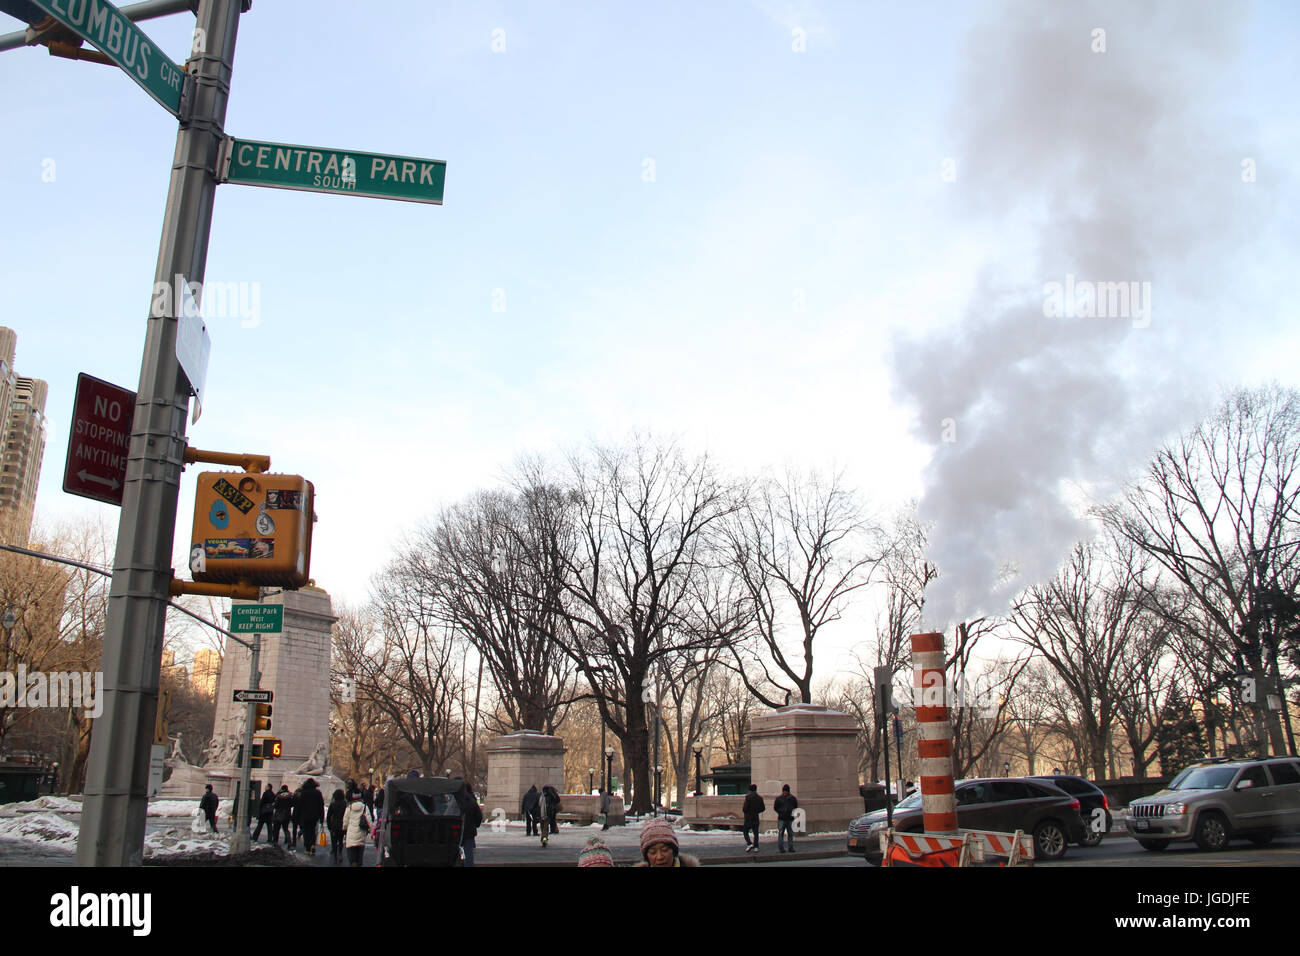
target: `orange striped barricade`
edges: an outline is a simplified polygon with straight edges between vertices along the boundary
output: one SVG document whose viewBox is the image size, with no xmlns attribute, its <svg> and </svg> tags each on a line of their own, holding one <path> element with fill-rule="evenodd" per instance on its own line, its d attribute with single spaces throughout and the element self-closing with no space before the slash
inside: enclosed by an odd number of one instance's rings
<svg viewBox="0 0 1300 956">
<path fill-rule="evenodd" d="M 963 830 L 955 834 L 900 833 L 890 828 L 881 834 L 882 866 L 965 867 L 983 865 L 1015 866 L 1031 864 L 1034 856 L 1032 837 L 1018 830 L 1013 834 L 990 831 Z M 996 862 L 991 858 L 1005 858 L 1005 862 Z"/>
</svg>

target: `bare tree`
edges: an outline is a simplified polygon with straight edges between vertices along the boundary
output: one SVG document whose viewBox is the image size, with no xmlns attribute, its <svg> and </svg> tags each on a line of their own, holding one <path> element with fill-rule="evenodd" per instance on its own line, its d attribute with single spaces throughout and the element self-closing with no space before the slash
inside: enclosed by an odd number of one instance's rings
<svg viewBox="0 0 1300 956">
<path fill-rule="evenodd" d="M 1102 511 L 1109 527 L 1151 555 L 1196 601 L 1218 631 L 1210 640 L 1226 639 L 1232 646 L 1235 670 L 1251 680 L 1244 694 L 1261 743 L 1266 735 L 1276 755 L 1289 748 L 1279 713 L 1265 706 L 1270 685 L 1285 699 L 1280 653 L 1284 635 L 1261 606 L 1300 596 L 1300 392 L 1275 386 L 1232 392 L 1215 415 L 1160 451 L 1122 502 Z"/>
<path fill-rule="evenodd" d="M 441 620 L 440 609 L 406 561 L 398 560 L 376 579 L 376 612 L 379 625 L 378 640 L 369 647 L 370 653 L 357 660 L 357 694 L 363 694 L 383 712 L 419 760 L 426 775 L 445 769 L 461 748 L 461 728 L 456 708 L 461 692 L 459 652 L 452 632 Z"/>
<path fill-rule="evenodd" d="M 866 518 L 855 493 L 844 487 L 842 476 L 800 475 L 788 471 L 784 481 L 766 480 L 759 482 L 729 525 L 733 560 L 754 605 L 755 620 L 750 641 L 734 645 L 735 667 L 759 701 L 773 708 L 795 699 L 809 704 L 813 698 L 814 642 L 823 629 L 840 618 L 852 593 L 868 585 L 888 549 L 883 530 Z M 762 676 L 750 681 L 750 673 Z"/>
<path fill-rule="evenodd" d="M 445 510 L 436 523 L 422 532 L 416 549 L 408 556 L 412 572 L 435 600 L 445 622 L 459 632 L 476 648 L 497 692 L 506 720 L 492 729 L 505 733 L 526 728 L 553 733 L 576 694 L 575 666 L 556 639 L 564 620 L 561 610 L 564 582 L 558 577 L 566 557 L 552 553 L 555 548 L 573 548 L 572 536 L 554 512 L 564 507 L 560 491 L 546 487 L 531 487 L 519 495 L 481 491 L 461 504 Z"/>
<path fill-rule="evenodd" d="M 1107 758 L 1120 713 L 1120 701 L 1133 692 L 1132 662 L 1141 649 L 1154 654 L 1160 645 L 1150 643 L 1150 618 L 1142 599 L 1149 570 L 1144 557 L 1133 548 L 1117 543 L 1112 554 L 1090 542 L 1076 545 L 1067 564 L 1052 582 L 1031 588 L 1014 605 L 1011 621 L 1021 642 L 1034 649 L 1054 669 L 1078 705 L 1077 713 L 1086 747 L 1086 763 L 1099 780 L 1107 775 Z"/>
<path fill-rule="evenodd" d="M 567 498 L 580 544 L 571 556 L 556 555 L 564 564 L 566 629 L 560 640 L 593 692 L 606 724 L 620 740 L 633 789 L 632 810 L 642 813 L 650 807 L 650 746 L 647 704 L 653 699 L 652 680 L 664 659 L 712 648 L 733 636 L 718 634 L 697 604 L 702 593 L 700 577 L 717 565 L 714 539 L 719 525 L 735 506 L 732 494 L 707 457 L 690 458 L 674 447 L 637 439 L 628 449 L 594 448 L 590 457 L 573 456 L 570 460 L 572 491 Z"/>
</svg>

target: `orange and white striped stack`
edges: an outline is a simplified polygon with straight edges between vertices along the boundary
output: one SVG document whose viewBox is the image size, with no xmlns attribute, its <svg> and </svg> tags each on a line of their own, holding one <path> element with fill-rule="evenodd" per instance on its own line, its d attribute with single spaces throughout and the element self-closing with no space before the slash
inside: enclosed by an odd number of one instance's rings
<svg viewBox="0 0 1300 956">
<path fill-rule="evenodd" d="M 944 672 L 945 658 L 942 633 L 925 633 L 911 635 L 918 742 L 919 771 L 925 834 L 957 833 L 958 827 L 955 804 L 952 759 L 952 730 Z"/>
</svg>

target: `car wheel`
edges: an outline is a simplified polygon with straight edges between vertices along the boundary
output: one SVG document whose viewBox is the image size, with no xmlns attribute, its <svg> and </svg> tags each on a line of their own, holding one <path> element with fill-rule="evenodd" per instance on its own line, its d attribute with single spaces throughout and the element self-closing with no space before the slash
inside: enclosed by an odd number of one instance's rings
<svg viewBox="0 0 1300 956">
<path fill-rule="evenodd" d="M 1228 844 L 1230 838 L 1227 821 L 1222 815 L 1216 812 L 1207 812 L 1201 816 L 1196 825 L 1194 837 L 1196 843 L 1202 850 L 1214 852 L 1223 850 Z"/>
<path fill-rule="evenodd" d="M 1251 835 L 1248 838 L 1253 845 L 1257 847 L 1262 847 L 1267 845 L 1272 842 L 1276 834 L 1270 831 Z"/>
<path fill-rule="evenodd" d="M 1079 843 L 1080 846 L 1093 847 L 1100 845 L 1104 837 L 1104 831 L 1096 830 L 1090 825 L 1085 824 L 1085 836 Z"/>
<path fill-rule="evenodd" d="M 1160 840 L 1138 839 L 1137 842 L 1145 849 L 1149 851 L 1162 851 L 1168 848 L 1170 840 Z"/>
<path fill-rule="evenodd" d="M 1068 842 L 1067 836 L 1061 824 L 1054 820 L 1046 820 L 1037 825 L 1034 831 L 1036 858 L 1050 861 L 1062 859 L 1065 855 Z"/>
</svg>

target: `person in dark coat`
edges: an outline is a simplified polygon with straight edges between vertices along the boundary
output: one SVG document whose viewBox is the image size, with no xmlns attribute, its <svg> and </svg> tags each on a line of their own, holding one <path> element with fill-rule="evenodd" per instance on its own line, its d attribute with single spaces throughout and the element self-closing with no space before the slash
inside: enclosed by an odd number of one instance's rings
<svg viewBox="0 0 1300 956">
<path fill-rule="evenodd" d="M 385 803 L 385 789 L 381 786 L 375 790 L 374 801 L 374 807 L 376 820 L 382 817 Z"/>
<path fill-rule="evenodd" d="M 474 859 L 477 831 L 483 820 L 482 810 L 471 787 L 468 783 L 456 794 L 463 818 L 461 847 L 463 852 L 464 866 L 469 867 L 475 866 Z"/>
<path fill-rule="evenodd" d="M 537 833 L 539 829 L 538 825 L 540 805 L 540 794 L 535 783 L 524 795 L 521 801 L 521 813 L 524 817 L 526 825 L 526 836 L 531 836 Z"/>
<path fill-rule="evenodd" d="M 267 784 L 260 801 L 258 819 L 258 823 L 251 840 L 256 843 L 264 825 L 267 829 L 269 842 L 271 838 L 273 813 L 275 800 L 275 793 L 271 785 Z"/>
<path fill-rule="evenodd" d="M 362 800 L 367 810 L 373 819 L 374 813 L 374 799 L 375 791 L 373 785 L 368 784 L 365 786 L 361 787 Z"/>
<path fill-rule="evenodd" d="M 326 813 L 326 826 L 330 833 L 332 862 L 336 864 L 341 863 L 344 855 L 344 816 L 347 806 L 343 789 L 336 789 Z"/>
<path fill-rule="evenodd" d="M 308 779 L 303 785 L 298 809 L 305 850 L 308 855 L 314 855 L 316 847 L 316 832 L 325 815 L 324 801 L 317 782 L 313 779 Z"/>
<path fill-rule="evenodd" d="M 219 804 L 219 800 L 213 791 L 212 785 L 209 784 L 205 786 L 205 792 L 200 801 L 199 806 L 203 811 L 210 826 L 213 833 L 217 832 L 216 814 Z"/>
<path fill-rule="evenodd" d="M 273 844 L 279 845 L 281 834 L 285 837 L 286 844 L 288 839 L 288 830 L 293 811 L 293 796 L 289 791 L 287 785 L 282 785 L 276 797 L 273 809 L 271 835 L 271 840 Z"/>
<path fill-rule="evenodd" d="M 758 793 L 756 784 L 751 784 L 742 806 L 743 820 L 743 832 L 746 843 L 746 852 L 759 853 L 759 817 L 766 809 L 764 801 Z"/>
<path fill-rule="evenodd" d="M 774 800 L 774 810 L 777 814 L 778 824 L 778 852 L 794 852 L 794 843 L 793 826 L 794 812 L 798 806 L 797 798 L 792 794 L 788 784 L 782 786 L 782 793 Z M 789 845 L 787 850 L 784 841 L 787 836 Z"/>
<path fill-rule="evenodd" d="M 609 792 L 602 787 L 600 790 L 600 801 L 599 808 L 603 818 L 602 831 L 609 829 L 609 817 L 611 809 L 611 796 Z"/>
<path fill-rule="evenodd" d="M 560 796 L 557 789 L 551 785 L 545 785 L 542 789 L 539 811 L 542 818 L 542 845 L 547 846 L 549 836 L 558 834 L 557 815 L 561 808 Z"/>
<path fill-rule="evenodd" d="M 298 839 L 300 834 L 301 821 L 302 787 L 293 790 L 292 796 L 292 806 L 290 820 L 289 841 L 288 845 L 290 849 L 296 849 Z"/>
</svg>

